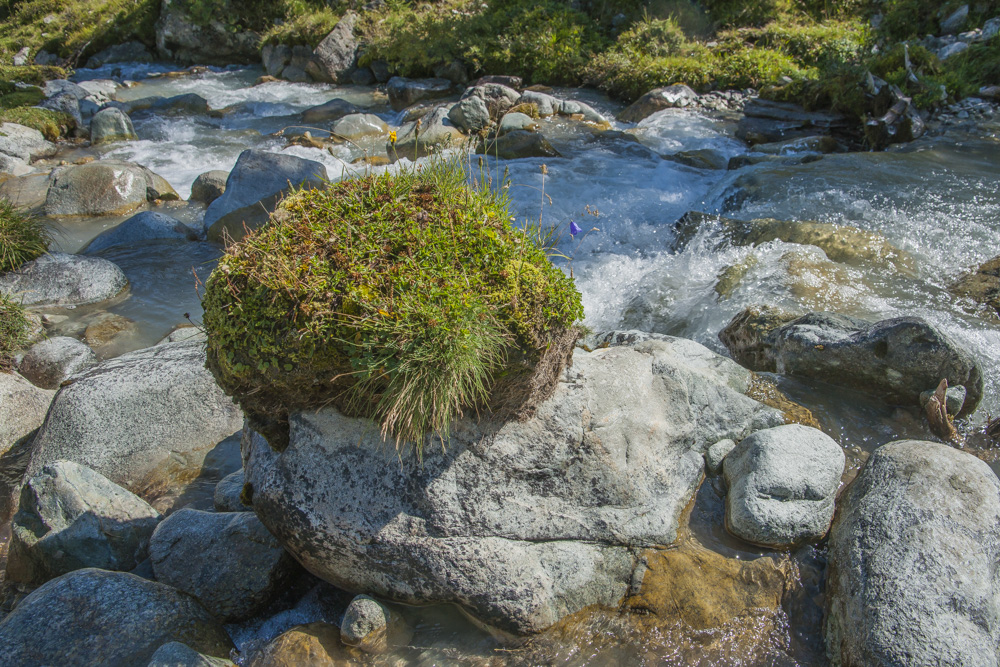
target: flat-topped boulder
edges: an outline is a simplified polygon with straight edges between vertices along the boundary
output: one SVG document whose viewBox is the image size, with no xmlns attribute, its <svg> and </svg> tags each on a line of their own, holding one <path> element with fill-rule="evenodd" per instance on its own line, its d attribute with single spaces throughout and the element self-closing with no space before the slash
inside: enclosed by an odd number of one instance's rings
<svg viewBox="0 0 1000 667">
<path fill-rule="evenodd" d="M 113 228 L 103 232 L 92 240 L 82 251 L 86 254 L 94 254 L 109 248 L 119 246 L 133 246 L 157 240 L 184 240 L 193 241 L 198 239 L 198 233 L 183 223 L 165 214 L 151 211 L 145 211 L 131 217 Z"/>
<path fill-rule="evenodd" d="M 244 236 L 246 229 L 252 229 L 264 223 L 279 200 L 293 187 L 319 187 L 328 181 L 326 167 L 321 163 L 294 156 L 249 149 L 241 153 L 226 182 L 225 192 L 210 204 L 205 214 L 204 225 L 209 239 L 218 242 L 229 239 L 238 240 Z"/>
<path fill-rule="evenodd" d="M 161 200 L 178 200 L 178 195 L 166 180 L 145 167 L 134 163 L 111 160 L 99 160 L 90 163 L 58 167 L 49 175 L 49 184 L 45 199 L 44 210 L 45 215 L 51 217 L 102 216 L 125 215 L 134 211 L 148 201 Z"/>
<path fill-rule="evenodd" d="M 397 457 L 369 420 L 347 417 L 332 408 L 291 415 L 289 445 L 278 455 L 259 436 L 244 438 L 245 471 L 255 513 L 311 573 L 345 589 L 409 604 L 455 602 L 481 621 L 517 635 L 538 632 L 571 613 L 592 605 L 616 606 L 626 594 L 635 564 L 634 548 L 670 544 L 677 539 L 679 518 L 704 476 L 703 452 L 722 438 L 742 439 L 754 431 L 784 423 L 781 414 L 745 396 L 751 374 L 694 342 L 663 336 L 624 333 L 607 336 L 596 351 L 575 350 L 573 363 L 552 394 L 527 421 L 496 422 L 465 419 L 453 426 L 443 454 L 439 443 L 426 442 L 422 464 L 412 456 Z"/>
<path fill-rule="evenodd" d="M 127 288 L 128 280 L 119 267 L 110 261 L 100 258 L 53 252 L 26 263 L 16 270 L 0 276 L 0 293 L 19 300 L 24 306 L 47 307 L 77 306 L 102 302 L 113 298 Z"/>
</svg>

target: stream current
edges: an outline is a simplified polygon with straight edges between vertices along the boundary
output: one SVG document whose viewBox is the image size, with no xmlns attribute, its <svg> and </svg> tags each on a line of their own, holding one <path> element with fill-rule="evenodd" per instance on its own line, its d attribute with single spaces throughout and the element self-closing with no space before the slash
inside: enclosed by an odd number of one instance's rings
<svg viewBox="0 0 1000 667">
<path fill-rule="evenodd" d="M 827 310 L 873 320 L 915 314 L 933 323 L 978 358 L 985 375 L 984 400 L 970 421 L 976 425 L 1000 413 L 1000 327 L 972 304 L 956 300 L 946 288 L 962 274 L 1000 253 L 1000 118 L 950 130 L 883 153 L 840 153 L 809 160 L 769 161 L 729 171 L 693 168 L 672 158 L 681 151 L 710 149 L 728 158 L 752 152 L 734 136 L 735 118 L 668 109 L 633 125 L 612 121 L 611 132 L 558 116 L 541 120 L 541 130 L 563 157 L 486 162 L 483 168 L 496 177 L 509 169 L 511 208 L 516 224 L 541 222 L 557 241 L 555 261 L 573 273 L 585 304 L 585 324 L 595 331 L 632 328 L 690 338 L 727 355 L 716 335 L 737 312 L 750 305 L 773 305 L 800 312 Z M 66 149 L 59 157 L 70 161 L 85 154 L 137 162 L 164 176 L 185 199 L 196 176 L 211 169 L 231 170 L 240 152 L 250 147 L 322 161 L 333 181 L 372 169 L 395 169 L 409 161 L 373 168 L 351 164 L 365 153 L 384 154 L 384 136 L 325 150 L 290 145 L 278 131 L 301 124 L 301 112 L 338 96 L 378 115 L 396 130 L 402 121 L 375 88 L 272 82 L 254 86 L 260 69 L 213 69 L 199 75 L 162 78 L 163 66 L 119 65 L 77 72 L 77 79 L 127 78 L 138 82 L 117 92 L 119 101 L 194 93 L 208 100 L 212 114 L 132 114 L 139 141 L 98 149 Z M 790 665 L 825 664 L 820 634 L 823 552 L 809 547 L 793 555 L 799 578 L 798 594 L 787 596 L 778 626 L 760 627 L 753 650 L 723 649 L 726 627 L 707 634 L 669 628 L 640 633 L 617 614 L 597 612 L 567 626 L 552 638 L 512 651 L 447 607 L 412 611 L 417 633 L 409 649 L 377 659 L 378 664 L 677 664 Z M 101 253 L 124 269 L 132 284 L 129 297 L 105 308 L 137 323 L 131 334 L 101 353 L 107 357 L 153 344 L 187 319 L 201 320 L 197 283 L 206 279 L 222 249 L 206 243 L 162 243 Z M 748 248 L 721 243 L 719 229 L 707 224 L 678 252 L 674 223 L 689 210 L 742 219 L 816 220 L 876 232 L 913 258 L 911 269 L 831 262 L 819 248 L 774 241 Z M 888 407 L 857 392 L 775 377 L 787 395 L 811 410 L 825 430 L 845 448 L 853 471 L 873 448 L 900 437 L 928 437 L 918 412 Z M 350 596 L 321 588 L 304 595 L 290 593 L 269 620 L 230 627 L 242 654 L 294 624 L 318 620 L 336 622 Z M 688 538 L 726 555 L 752 559 L 767 553 L 725 534 L 720 482 L 707 480 L 689 512 Z M 54 222 L 58 249 L 74 252 L 123 217 Z M 556 89 L 557 97 L 585 101 L 611 119 L 622 107 L 590 90 Z M 163 211 L 197 227 L 204 212 L 198 205 L 177 204 Z M 61 329 L 72 333 L 95 309 L 65 311 Z M 720 276 L 735 266 L 737 278 L 720 285 Z M 585 230 L 574 239 L 567 231 L 571 220 Z"/>
</svg>

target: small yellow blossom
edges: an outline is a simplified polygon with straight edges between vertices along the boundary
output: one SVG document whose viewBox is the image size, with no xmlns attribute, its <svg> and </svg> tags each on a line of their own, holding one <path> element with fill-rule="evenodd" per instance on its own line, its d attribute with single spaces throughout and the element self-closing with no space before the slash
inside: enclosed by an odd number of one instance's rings
<svg viewBox="0 0 1000 667">
<path fill-rule="evenodd" d="M 397 135 L 395 131 L 391 131 L 389 134 L 389 141 L 391 144 L 395 144 L 397 140 Z"/>
</svg>

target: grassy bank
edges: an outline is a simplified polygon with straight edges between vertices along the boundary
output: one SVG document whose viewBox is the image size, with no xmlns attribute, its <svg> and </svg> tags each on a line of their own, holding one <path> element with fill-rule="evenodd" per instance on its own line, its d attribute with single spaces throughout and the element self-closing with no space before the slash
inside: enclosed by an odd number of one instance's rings
<svg viewBox="0 0 1000 667">
<path fill-rule="evenodd" d="M 386 61 L 394 73 L 413 77 L 430 76 L 441 65 L 460 60 L 471 74 L 514 74 L 531 83 L 593 85 L 626 102 L 652 88 L 681 82 L 700 90 L 751 87 L 767 89 L 767 95 L 861 115 L 857 90 L 870 72 L 902 87 L 924 107 L 976 92 L 980 86 L 995 82 L 1000 63 L 998 41 L 977 45 L 944 63 L 914 44 L 909 49 L 911 69 L 905 68 L 898 42 L 938 33 L 940 22 L 963 3 L 959 0 L 844 0 L 764 0 L 754 4 L 731 0 L 583 0 L 572 3 L 560 0 L 388 0 L 381 8 L 362 12 L 363 63 Z M 160 0 L 0 0 L 0 61 L 26 46 L 34 53 L 43 48 L 77 64 L 106 46 L 133 39 L 153 47 Z M 261 35 L 261 43 L 317 44 L 337 22 L 351 1 L 331 8 L 322 0 L 176 0 L 196 23 L 222 19 L 232 31 L 251 30 Z M 1000 0 L 986 0 L 973 4 L 966 27 L 975 27 L 1000 13 Z"/>
</svg>

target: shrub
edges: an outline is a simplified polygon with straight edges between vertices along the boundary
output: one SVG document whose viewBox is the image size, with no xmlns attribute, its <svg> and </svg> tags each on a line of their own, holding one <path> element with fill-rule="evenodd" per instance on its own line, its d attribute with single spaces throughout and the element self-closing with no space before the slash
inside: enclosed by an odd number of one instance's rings
<svg viewBox="0 0 1000 667">
<path fill-rule="evenodd" d="M 14 353 L 26 347 L 30 342 L 31 323 L 22 305 L 0 294 L 0 371 L 11 371 Z"/>
<path fill-rule="evenodd" d="M 432 431 L 446 439 L 452 420 L 466 410 L 488 408 L 503 414 L 525 415 L 552 390 L 575 340 L 574 322 L 582 316 L 581 300 L 571 278 L 553 266 L 530 234 L 511 225 L 504 194 L 487 188 L 467 186 L 465 173 L 454 163 L 437 162 L 430 166 L 393 175 L 368 176 L 294 194 L 284 200 L 268 224 L 229 248 L 206 284 L 204 325 L 208 333 L 208 365 L 224 389 L 239 401 L 252 421 L 278 449 L 284 445 L 289 411 L 333 404 L 348 413 L 373 418 L 396 444 L 412 443 L 420 454 L 425 435 Z"/>
<path fill-rule="evenodd" d="M 7 199 L 0 197 L 0 274 L 16 269 L 26 262 L 35 259 L 46 252 L 50 238 L 48 230 L 40 219 L 20 213 Z"/>
<path fill-rule="evenodd" d="M 628 30 L 619 36 L 617 43 L 622 50 L 659 57 L 677 54 L 687 43 L 686 36 L 675 20 L 670 18 L 662 20 L 645 20 L 637 22 Z"/>
</svg>

